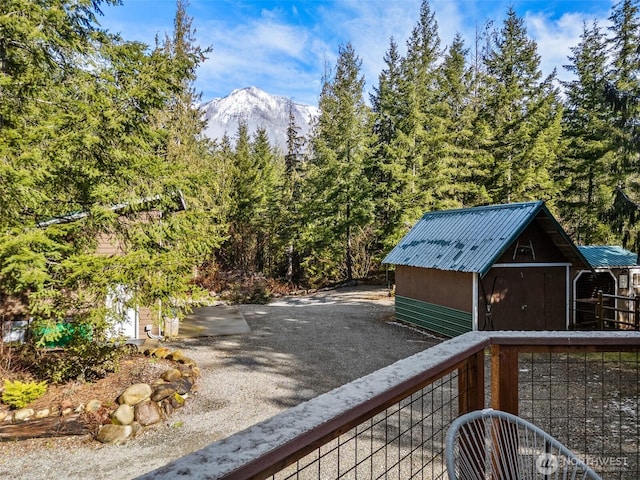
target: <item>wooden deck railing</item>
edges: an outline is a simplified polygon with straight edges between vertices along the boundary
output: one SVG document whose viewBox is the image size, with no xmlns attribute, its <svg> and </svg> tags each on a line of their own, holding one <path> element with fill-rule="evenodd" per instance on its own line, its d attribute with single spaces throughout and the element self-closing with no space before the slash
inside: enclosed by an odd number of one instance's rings
<svg viewBox="0 0 640 480">
<path fill-rule="evenodd" d="M 576 299 L 575 313 L 577 329 L 615 330 L 619 329 L 630 330 L 640 330 L 640 297 L 636 295 L 632 297 L 609 294 L 608 295 L 599 290 L 594 298 Z"/>
<path fill-rule="evenodd" d="M 520 415 L 549 429 L 583 455 L 611 466 L 616 458 L 617 470 L 607 470 L 607 478 L 640 478 L 638 408 L 640 368 L 640 332 L 473 332 L 449 340 L 295 407 L 142 477 L 147 479 L 204 478 L 242 479 L 251 478 L 447 478 L 444 463 L 444 437 L 450 424 L 459 414 L 488 406 Z M 606 436 L 601 444 L 593 440 Z"/>
</svg>

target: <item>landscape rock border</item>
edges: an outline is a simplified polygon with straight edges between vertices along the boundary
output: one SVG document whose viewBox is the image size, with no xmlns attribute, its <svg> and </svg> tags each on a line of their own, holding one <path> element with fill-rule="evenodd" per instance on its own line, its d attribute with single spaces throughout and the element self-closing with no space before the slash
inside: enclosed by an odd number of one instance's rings
<svg viewBox="0 0 640 480">
<path fill-rule="evenodd" d="M 194 360 L 184 355 L 181 350 L 171 350 L 165 347 L 144 349 L 144 356 L 169 360 L 175 362 L 175 367 L 164 370 L 160 376 L 150 384 L 140 383 L 129 386 L 114 400 L 113 406 L 109 408 L 98 400 L 91 400 L 85 405 L 79 405 L 74 408 L 70 403 L 34 411 L 28 407 L 10 412 L 0 412 L 0 441 L 72 435 L 81 435 L 95 432 L 95 439 L 101 443 L 119 445 L 126 443 L 128 439 L 140 434 L 146 427 L 156 424 L 169 417 L 178 409 L 184 406 L 187 399 L 194 395 L 196 380 L 201 373 Z"/>
</svg>

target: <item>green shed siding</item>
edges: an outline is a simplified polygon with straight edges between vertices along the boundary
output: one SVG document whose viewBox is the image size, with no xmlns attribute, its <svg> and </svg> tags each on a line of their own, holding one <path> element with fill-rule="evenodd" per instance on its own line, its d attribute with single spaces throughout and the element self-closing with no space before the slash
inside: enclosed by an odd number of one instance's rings
<svg viewBox="0 0 640 480">
<path fill-rule="evenodd" d="M 447 337 L 454 337 L 470 331 L 472 331 L 472 313 L 454 309 L 422 301 L 396 295 L 395 299 L 396 319 L 408 323 L 424 328 Z"/>
</svg>

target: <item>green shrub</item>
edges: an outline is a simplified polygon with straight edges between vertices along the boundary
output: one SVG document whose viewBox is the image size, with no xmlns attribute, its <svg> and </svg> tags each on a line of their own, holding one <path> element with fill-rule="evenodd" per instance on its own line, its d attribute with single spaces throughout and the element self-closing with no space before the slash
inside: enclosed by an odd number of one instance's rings
<svg viewBox="0 0 640 480">
<path fill-rule="evenodd" d="M 26 382 L 5 380 L 2 396 L 2 402 L 8 405 L 12 408 L 23 408 L 33 401 L 41 397 L 45 394 L 47 387 L 45 381 L 37 383 L 38 382 Z"/>
<path fill-rule="evenodd" d="M 93 335 L 89 337 L 83 335 L 81 328 L 73 331 L 64 348 L 52 350 L 32 344 L 22 349 L 21 359 L 24 366 L 35 378 L 55 384 L 64 383 L 70 380 L 74 380 L 82 382 L 90 382 L 100 379 L 117 370 L 122 357 L 126 354 L 126 350 L 122 347 L 122 342 L 118 339 L 109 339 L 96 328 L 92 328 Z"/>
<path fill-rule="evenodd" d="M 44 378 L 53 383 L 62 383 L 72 380 L 84 382 L 90 382 L 103 378 L 109 374 L 118 370 L 120 361 L 126 351 L 115 342 L 106 341 L 102 342 L 89 341 L 80 337 L 75 337 L 67 345 L 63 352 L 51 352 L 43 355 L 38 363 L 34 365 L 33 373 L 39 378 Z"/>
</svg>

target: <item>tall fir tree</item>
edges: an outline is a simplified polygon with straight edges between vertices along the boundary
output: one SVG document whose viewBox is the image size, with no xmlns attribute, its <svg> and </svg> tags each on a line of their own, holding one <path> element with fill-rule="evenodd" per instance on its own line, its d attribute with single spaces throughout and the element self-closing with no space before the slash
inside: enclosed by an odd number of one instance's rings
<svg viewBox="0 0 640 480">
<path fill-rule="evenodd" d="M 367 175 L 372 184 L 375 207 L 379 254 L 383 255 L 393 247 L 406 232 L 406 224 L 415 220 L 408 212 L 408 205 L 411 205 L 411 178 L 407 169 L 407 160 L 400 136 L 400 129 L 403 118 L 402 100 L 400 91 L 402 76 L 401 58 L 396 41 L 391 37 L 389 47 L 384 57 L 385 66 L 378 78 L 378 84 L 374 89 L 371 99 L 374 121 L 373 129 L 376 140 L 372 154 L 372 160 Z"/>
<path fill-rule="evenodd" d="M 281 183 L 284 170 L 284 163 L 280 154 L 278 156 L 271 145 L 265 128 L 259 127 L 254 135 L 251 150 L 252 164 L 259 175 L 253 186 L 256 192 L 254 208 L 255 212 L 255 219 L 253 228 L 256 238 L 256 249 L 254 257 L 254 270 L 261 272 L 271 272 L 278 260 L 275 247 L 280 205 L 276 201 L 278 193 L 277 185 Z"/>
<path fill-rule="evenodd" d="M 622 187 L 625 182 L 627 174 L 635 172 L 638 166 L 638 137 L 640 133 L 637 127 L 637 120 L 640 115 L 640 52 L 638 48 L 640 41 L 640 18 L 638 4 L 633 0 L 622 0 L 613 7 L 612 13 L 609 19 L 611 23 L 610 30 L 613 34 L 610 40 L 610 52 L 612 59 L 607 93 L 613 102 L 614 112 L 614 122 L 617 128 L 617 142 L 618 152 L 615 171 L 618 176 L 618 182 Z"/>
<path fill-rule="evenodd" d="M 443 60 L 437 88 L 438 97 L 435 106 L 437 117 L 440 118 L 443 134 L 437 153 L 440 159 L 442 181 L 434 187 L 434 193 L 439 205 L 445 208 L 456 208 L 487 203 L 489 198 L 482 181 L 486 173 L 487 155 L 480 146 L 483 132 L 478 117 L 477 103 L 474 94 L 474 80 L 473 70 L 467 64 L 468 51 L 460 35 L 456 35 Z"/>
<path fill-rule="evenodd" d="M 265 128 L 259 128 L 251 139 L 246 122 L 242 121 L 238 125 L 235 148 L 232 154 L 231 207 L 228 228 L 228 236 L 221 252 L 221 260 L 224 267 L 239 270 L 245 273 L 261 272 L 273 263 L 271 247 L 273 227 L 276 217 L 270 209 L 276 197 L 276 186 L 284 166 L 277 163 L 278 157 L 271 146 Z"/>
<path fill-rule="evenodd" d="M 358 260 L 360 252 L 357 248 L 370 234 L 369 229 L 372 218 L 373 208 L 369 183 L 365 174 L 366 164 L 369 158 L 373 141 L 371 130 L 371 113 L 363 98 L 364 80 L 360 73 L 361 62 L 350 43 L 339 48 L 339 54 L 333 78 L 326 78 L 319 101 L 320 115 L 312 142 L 313 150 L 309 174 L 305 210 L 305 219 L 308 223 L 305 238 L 311 255 L 306 259 L 308 271 L 313 277 L 319 275 L 329 280 L 350 280 L 367 272 L 366 258 Z"/>
<path fill-rule="evenodd" d="M 221 259 L 225 268 L 237 269 L 247 272 L 252 271 L 253 259 L 253 237 L 251 228 L 255 221 L 255 208 L 259 199 L 253 186 L 257 185 L 260 173 L 256 169 L 252 162 L 251 149 L 251 140 L 246 122 L 240 121 L 236 132 L 235 145 L 232 155 L 231 202 L 228 237 L 223 248 L 224 255 Z"/>
<path fill-rule="evenodd" d="M 637 215 L 636 206 L 640 197 L 640 176 L 637 171 L 640 166 L 640 131 L 638 127 L 640 114 L 640 52 L 637 47 L 640 42 L 640 19 L 638 3 L 634 0 L 622 0 L 613 7 L 609 26 L 611 33 L 609 54 L 611 59 L 610 76 L 605 93 L 608 104 L 612 110 L 611 122 L 614 126 L 615 156 L 613 172 L 615 176 L 616 191 L 609 216 L 614 231 L 620 235 L 625 246 L 637 249 L 640 245 L 640 229 L 637 225 Z"/>
<path fill-rule="evenodd" d="M 102 4 L 117 4 L 117 0 L 86 2 L 58 1 L 48 2 L 33 2 L 26 0 L 8 0 L 0 4 L 0 77 L 2 92 L 0 99 L 0 169 L 0 224 L 3 229 L 27 224 L 33 225 L 42 217 L 57 213 L 56 208 L 61 203 L 50 197 L 45 187 L 52 177 L 45 152 L 51 134 L 60 122 L 45 126 L 44 122 L 59 114 L 66 95 L 70 86 L 75 83 L 76 92 L 86 90 L 79 77 L 78 62 L 86 62 L 88 55 L 99 56 L 98 50 L 103 43 L 110 41 L 98 28 L 96 21 Z"/>
<path fill-rule="evenodd" d="M 567 149 L 559 168 L 556 180 L 563 190 L 558 205 L 563 223 L 576 242 L 581 244 L 604 243 L 613 241 L 611 229 L 603 221 L 610 208 L 616 181 L 612 172 L 615 156 L 615 132 L 611 122 L 611 110 L 605 101 L 604 94 L 609 75 L 607 71 L 607 47 L 604 35 L 595 21 L 591 26 L 584 24 L 580 43 L 571 49 L 570 64 L 564 67 L 574 75 L 575 79 L 564 83 L 565 105 L 563 120 L 563 135 L 567 142 Z"/>
<path fill-rule="evenodd" d="M 221 244 L 225 230 L 228 193 L 224 191 L 230 169 L 214 154 L 214 144 L 201 133 L 206 125 L 197 106 L 201 96 L 194 88 L 197 68 L 205 59 L 210 50 L 201 48 L 196 42 L 192 19 L 187 12 L 188 4 L 187 0 L 177 0 L 173 33 L 166 36 L 162 44 L 156 46 L 156 55 L 167 59 L 171 93 L 162 109 L 155 114 L 155 121 L 163 132 L 161 148 L 158 154 L 165 166 L 164 179 L 159 193 L 166 202 L 175 201 L 177 195 L 182 196 L 187 207 L 181 215 L 164 215 L 156 225 L 150 221 L 140 223 L 141 231 L 147 237 L 154 233 L 146 231 L 152 228 L 162 231 L 167 237 L 159 246 L 161 251 L 171 250 L 174 257 L 173 266 L 178 265 L 178 258 L 182 263 L 182 269 L 163 270 L 163 289 L 154 286 L 145 300 L 147 305 L 163 298 L 155 298 L 164 289 L 174 289 L 174 293 L 165 292 L 167 297 L 176 295 L 175 286 L 189 276 L 184 274 L 205 262 Z M 195 291 L 188 283 L 181 286 L 184 290 Z M 159 272 L 149 272 L 149 279 L 155 279 Z M 128 236 L 132 240 L 144 238 L 144 235 Z"/>
<path fill-rule="evenodd" d="M 299 169 L 301 161 L 302 161 L 305 144 L 305 138 L 300 132 L 300 126 L 296 123 L 295 108 L 295 104 L 291 98 L 287 103 L 287 123 L 286 138 L 287 152 L 285 156 L 286 170 L 287 173 L 291 173 Z"/>
<path fill-rule="evenodd" d="M 493 157 L 490 175 L 487 182 L 487 190 L 493 202 L 500 203 L 542 199 L 552 203 L 557 197 L 557 187 L 552 180 L 562 148 L 561 137 L 561 123 L 562 111 L 557 91 L 553 84 L 555 73 L 543 80 L 540 68 L 540 59 L 535 42 L 528 38 L 523 20 L 510 8 L 501 30 L 495 33 L 494 41 L 485 58 L 487 86 L 482 115 L 490 130 L 492 137 L 487 150 Z"/>
<path fill-rule="evenodd" d="M 401 101 L 401 119 L 395 148 L 405 155 L 408 201 L 406 205 L 411 224 L 426 211 L 438 207 L 433 189 L 442 181 L 440 160 L 437 154 L 442 137 L 442 126 L 434 108 L 436 102 L 440 71 L 437 65 L 441 58 L 440 41 L 438 34 L 438 26 L 428 0 L 423 0 L 420 9 L 419 18 L 407 42 L 407 52 L 401 63 L 402 73 L 399 91 L 399 97 Z"/>
<path fill-rule="evenodd" d="M 302 174 L 306 140 L 300 132 L 300 127 L 296 122 L 294 101 L 290 99 L 287 106 L 288 116 L 287 132 L 286 136 L 287 152 L 285 156 L 285 169 L 282 178 L 279 203 L 282 207 L 279 216 L 281 224 L 276 232 L 280 246 L 284 251 L 284 262 L 282 273 L 288 282 L 299 282 L 302 276 L 300 261 L 300 255 L 298 250 L 300 242 L 300 204 L 302 196 L 302 187 L 303 181 Z"/>
</svg>

